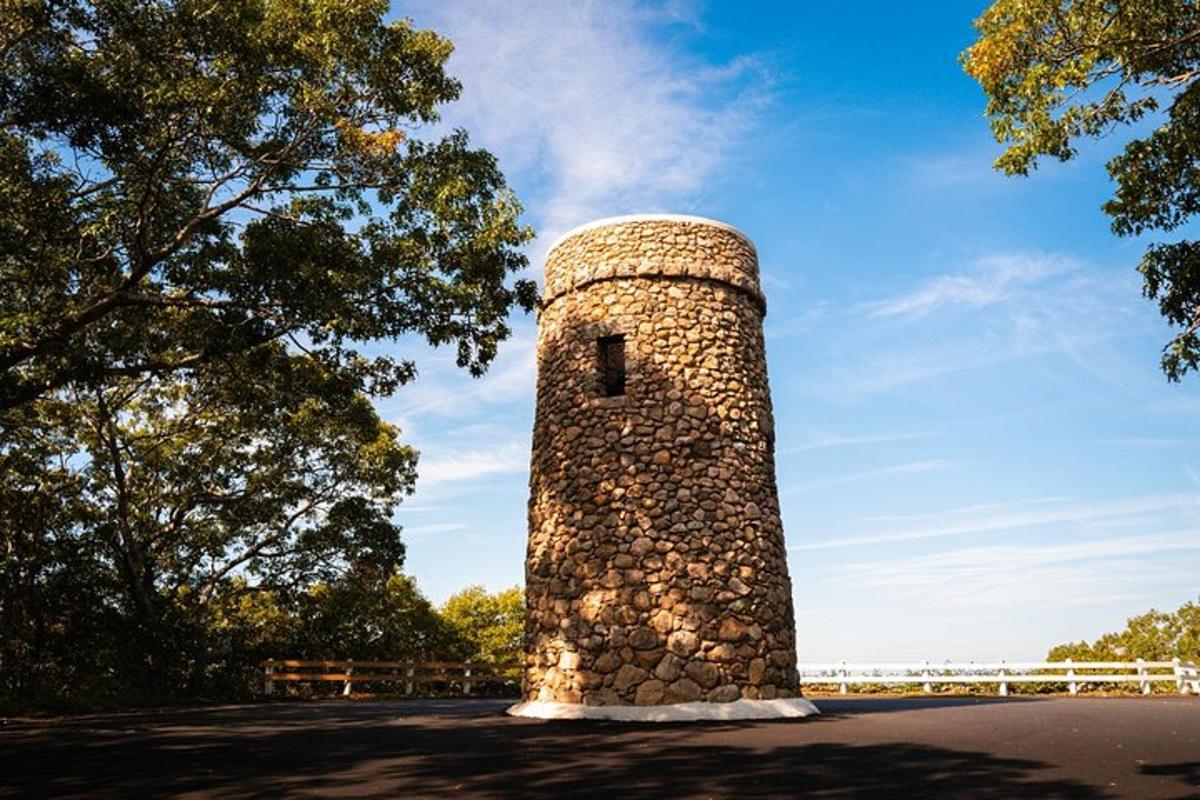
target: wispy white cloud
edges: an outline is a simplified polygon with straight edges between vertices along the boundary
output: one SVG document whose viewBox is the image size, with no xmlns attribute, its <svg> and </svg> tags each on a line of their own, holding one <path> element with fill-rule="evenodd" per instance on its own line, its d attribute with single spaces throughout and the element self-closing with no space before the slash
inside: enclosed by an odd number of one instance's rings
<svg viewBox="0 0 1200 800">
<path fill-rule="evenodd" d="M 423 360 L 416 381 L 406 386 L 393 398 L 382 405 L 385 415 L 407 430 L 415 429 L 423 419 L 453 417 L 463 418 L 479 412 L 482 408 L 524 399 L 532 405 L 536 374 L 536 338 L 532 326 L 523 325 L 516 329 L 512 337 L 500 345 L 500 352 L 486 374 L 479 378 L 473 378 L 455 365 L 453 354 L 446 350 L 432 352 Z"/>
<path fill-rule="evenodd" d="M 935 342 L 921 341 L 904 350 L 896 343 L 892 344 L 887 352 L 867 358 L 863 363 L 836 366 L 830 370 L 831 375 L 821 382 L 821 391 L 840 399 L 854 399 L 951 374 L 976 370 L 1017 357 L 1030 355 L 1033 350 L 985 335 L 980 341 Z"/>
<path fill-rule="evenodd" d="M 842 326 L 841 339 L 867 355 L 832 366 L 813 388 L 840 401 L 853 400 L 949 375 L 1051 356 L 1071 363 L 1096 380 L 1128 394 L 1143 372 L 1124 353 L 1113 348 L 1116 338 L 1145 334 L 1134 320 L 1138 295 L 1124 272 L 1116 274 L 1061 256 L 1034 252 L 991 255 L 974 260 L 964 269 L 933 278 L 908 291 L 855 306 L 857 326 L 849 335 Z M 1050 371 L 1047 380 L 1077 380 Z M 1129 325 L 1113 325 L 1117 318 Z"/>
<path fill-rule="evenodd" d="M 785 455 L 822 449 L 887 443 L 925 438 L 930 434 L 917 432 L 881 434 L 847 435 L 824 431 L 812 431 L 805 442 L 778 449 L 778 455 Z"/>
<path fill-rule="evenodd" d="M 833 305 L 827 301 L 815 301 L 798 310 L 791 310 L 784 314 L 773 313 L 768 315 L 765 321 L 765 335 L 768 340 L 785 339 L 808 334 L 827 322 L 832 315 Z M 764 287 L 768 282 L 766 278 L 768 273 L 763 273 Z"/>
<path fill-rule="evenodd" d="M 1106 446 L 1112 446 L 1121 448 L 1154 449 L 1176 449 L 1181 448 L 1190 450 L 1194 452 L 1200 452 L 1200 439 L 1185 437 L 1177 437 L 1132 436 L 1128 437 L 1116 437 L 1092 440 L 1091 444 Z"/>
<path fill-rule="evenodd" d="M 425 454 L 418 468 L 421 485 L 426 482 L 426 463 L 434 458 L 436 452 L 466 442 L 478 447 L 480 443 L 509 441 L 516 429 L 531 430 L 536 378 L 536 346 L 533 326 L 520 324 L 510 339 L 502 343 L 496 359 L 482 377 L 474 378 L 454 364 L 454 354 L 445 348 L 426 348 L 417 359 L 419 370 L 416 380 L 404 386 L 392 396 L 375 401 L 381 417 L 400 428 L 406 440 Z"/>
<path fill-rule="evenodd" d="M 401 516 L 409 514 L 425 514 L 438 513 L 447 510 L 448 506 L 421 504 L 411 504 L 405 503 L 402 507 L 401 512 Z"/>
<path fill-rule="evenodd" d="M 934 520 L 946 520 L 964 517 L 976 518 L 983 514 L 1010 513 L 1015 510 L 1031 507 L 1039 507 L 1051 504 L 1069 502 L 1070 498 L 1059 496 L 1045 496 L 1009 501 L 1002 501 L 983 503 L 976 503 L 939 510 L 933 513 L 900 514 L 874 515 L 860 517 L 860 520 L 874 522 L 921 521 L 927 523 Z"/>
<path fill-rule="evenodd" d="M 956 152 L 942 152 L 919 155 L 905 161 L 909 177 L 919 185 L 943 190 L 949 187 L 970 186 L 975 189 L 985 186 L 991 186 L 998 189 L 1006 186 L 1005 177 L 994 170 L 991 165 L 994 154 L 994 145 Z"/>
<path fill-rule="evenodd" d="M 483 478 L 526 471 L 529 467 L 529 448 L 527 440 L 505 442 L 491 446 L 448 452 L 436 452 L 429 457 L 421 459 L 418 466 L 418 490 L 426 489 L 450 483 L 477 480 Z"/>
<path fill-rule="evenodd" d="M 1144 407 L 1147 412 L 1157 415 L 1176 416 L 1191 419 L 1200 418 L 1200 396 L 1194 396 L 1174 393 L 1163 396 L 1157 396 L 1145 403 Z"/>
<path fill-rule="evenodd" d="M 815 550 L 966 535 L 1069 523 L 1096 523 L 1118 517 L 1174 509 L 1194 513 L 1200 509 L 1200 494 L 1177 493 L 1081 503 L 1065 504 L 1049 508 L 1029 510 L 998 510 L 991 513 L 963 514 L 960 510 L 951 515 L 952 520 L 939 519 L 939 515 L 930 515 L 928 521 L 907 527 L 852 536 L 794 545 L 788 548 L 792 551 Z"/>
<path fill-rule="evenodd" d="M 1120 594 L 1129 594 L 1134 600 L 1150 581 L 1179 583 L 1182 574 L 1175 563 L 1161 563 L 1161 555 L 1177 561 L 1184 553 L 1200 551 L 1200 530 L 1192 529 L 1144 535 L 1105 538 L 1050 545 L 991 546 L 966 548 L 931 554 L 831 566 L 829 574 L 830 584 L 853 584 L 857 589 L 922 594 L 935 593 L 939 599 L 960 606 L 1008 606 L 1027 605 L 1047 599 L 1061 606 L 1090 603 L 1100 598 L 1109 603 Z"/>
<path fill-rule="evenodd" d="M 468 527 L 466 523 L 458 522 L 447 522 L 443 523 L 434 523 L 412 526 L 404 526 L 403 533 L 406 538 L 420 537 L 454 532 L 467 529 Z"/>
<path fill-rule="evenodd" d="M 701 62 L 651 35 L 667 27 L 694 22 L 687 3 L 675 3 L 664 9 L 648 8 L 628 0 L 565 3 L 552 0 L 419 0 L 405 6 L 406 13 L 448 35 L 457 46 L 449 70 L 464 82 L 463 99 L 446 113 L 450 122 L 465 124 L 482 143 L 499 154 L 506 170 L 524 176 L 523 194 L 538 218 L 541 248 L 566 229 L 598 216 L 685 207 L 707 188 L 722 163 L 756 123 L 769 80 L 762 64 L 750 55 L 719 64 Z"/>
<path fill-rule="evenodd" d="M 847 474 L 789 486 L 781 490 L 781 494 L 793 494 L 881 477 L 930 473 L 944 471 L 955 466 L 955 462 L 935 459 L 909 462 Z"/>
<path fill-rule="evenodd" d="M 919 318 L 941 307 L 954 306 L 980 308 L 998 303 L 1010 298 L 1016 290 L 1077 268 L 1077 261 L 1050 254 L 1033 253 L 1029 254 L 1002 254 L 985 256 L 975 260 L 966 272 L 937 276 L 916 289 L 893 297 L 865 304 L 864 309 L 872 318 L 890 317 Z"/>
</svg>

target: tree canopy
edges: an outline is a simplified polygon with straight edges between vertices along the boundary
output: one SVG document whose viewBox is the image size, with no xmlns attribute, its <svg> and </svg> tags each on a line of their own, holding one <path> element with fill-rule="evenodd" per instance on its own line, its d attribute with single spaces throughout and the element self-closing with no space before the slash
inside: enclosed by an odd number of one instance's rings
<svg viewBox="0 0 1200 800">
<path fill-rule="evenodd" d="M 524 623 L 524 596 L 521 587 L 514 587 L 492 594 L 479 585 L 469 587 L 451 596 L 440 610 L 441 616 L 459 634 L 467 649 L 464 657 L 470 660 L 501 664 L 514 664 L 522 662 Z"/>
<path fill-rule="evenodd" d="M 963 55 L 964 67 L 980 84 L 988 97 L 987 113 L 996 139 L 1007 146 L 995 165 L 1009 175 L 1027 175 L 1043 155 L 1066 161 L 1074 156 L 1079 138 L 1104 136 L 1121 126 L 1141 121 L 1151 126 L 1148 135 L 1132 139 L 1107 167 L 1116 188 L 1114 197 L 1103 205 L 1115 233 L 1122 236 L 1175 231 L 1193 221 L 1200 208 L 1200 21 L 1200 5 L 1193 0 L 997 0 L 975 21 L 980 37 Z M 1163 351 L 1162 369 L 1173 382 L 1200 366 L 1200 242 L 1190 239 L 1151 242 L 1139 266 L 1146 296 L 1156 301 L 1164 318 L 1178 331 Z"/>
<path fill-rule="evenodd" d="M 352 646 L 380 656 L 458 653 L 456 635 L 400 571 L 405 551 L 392 512 L 416 480 L 416 455 L 371 404 L 416 376 L 416 364 L 394 345 L 419 339 L 456 349 L 459 366 L 480 375 L 509 333 L 509 311 L 533 307 L 534 285 L 518 277 L 529 232 L 494 157 L 439 123 L 438 108 L 457 97 L 460 85 L 444 71 L 451 43 L 406 21 L 386 22 L 387 0 L 13 0 L 0 12 L 0 475 L 0 701 L 123 696 L 127 702 L 218 692 L 258 657 Z M 349 628 L 337 610 L 354 610 L 364 622 Z"/>
<path fill-rule="evenodd" d="M 456 98 L 460 87 L 443 69 L 451 43 L 404 21 L 385 24 L 386 0 L 22 0 L 6 4 L 0 24 L 0 408 L 13 407 L 70 384 L 175 371 L 279 340 L 289 341 L 340 375 L 373 391 L 388 391 L 412 376 L 412 363 L 359 353 L 358 343 L 412 333 L 458 348 L 459 364 L 480 372 L 508 332 L 504 318 L 516 302 L 531 307 L 534 287 L 524 280 L 507 287 L 505 277 L 526 264 L 518 247 L 528 236 L 493 156 L 471 146 L 462 131 L 424 139 L 414 133 L 438 120 L 437 106 Z"/>
</svg>

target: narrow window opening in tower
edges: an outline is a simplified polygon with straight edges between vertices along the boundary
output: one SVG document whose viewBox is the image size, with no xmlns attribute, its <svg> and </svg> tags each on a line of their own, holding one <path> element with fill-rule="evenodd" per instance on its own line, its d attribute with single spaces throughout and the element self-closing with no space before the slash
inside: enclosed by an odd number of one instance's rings
<svg viewBox="0 0 1200 800">
<path fill-rule="evenodd" d="M 598 338 L 598 357 L 601 389 L 605 397 L 621 396 L 625 394 L 626 384 L 625 345 L 625 335 L 619 335 L 606 336 Z"/>
</svg>

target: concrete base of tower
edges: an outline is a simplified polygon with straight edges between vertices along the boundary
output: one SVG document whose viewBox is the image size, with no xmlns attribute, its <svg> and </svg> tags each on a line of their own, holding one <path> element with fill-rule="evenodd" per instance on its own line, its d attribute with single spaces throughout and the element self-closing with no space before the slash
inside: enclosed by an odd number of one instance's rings
<svg viewBox="0 0 1200 800">
<path fill-rule="evenodd" d="M 577 704 L 532 701 L 515 704 L 506 711 L 510 716 L 544 719 L 581 719 L 646 722 L 720 721 L 739 720 L 802 718 L 820 713 L 816 706 L 801 697 L 788 699 L 757 700 L 741 699 L 730 702 L 692 702 L 679 704 L 639 706 L 623 705 L 593 706 Z"/>
</svg>

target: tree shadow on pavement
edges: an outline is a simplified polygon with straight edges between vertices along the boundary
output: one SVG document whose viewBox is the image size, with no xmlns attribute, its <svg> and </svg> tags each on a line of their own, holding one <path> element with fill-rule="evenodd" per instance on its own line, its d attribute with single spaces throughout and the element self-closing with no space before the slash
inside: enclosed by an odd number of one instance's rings
<svg viewBox="0 0 1200 800">
<path fill-rule="evenodd" d="M 848 716 L 942 709 L 991 705 L 1040 702 L 1044 699 L 1032 696 L 1016 697 L 1006 697 L 982 695 L 972 696 L 876 696 L 815 696 L 806 694 L 805 697 L 814 703 L 826 719 Z"/>
<path fill-rule="evenodd" d="M 293 709 L 229 709 L 139 720 L 91 718 L 87 725 L 55 725 L 34 735 L 6 731 L 0 740 L 0 796 L 115 797 L 194 795 L 249 797 L 312 795 L 423 797 L 516 797 L 531 798 L 613 796 L 629 800 L 675 797 L 758 798 L 800 796 L 815 798 L 914 797 L 935 798 L 1106 798 L 1112 795 L 1085 783 L 1045 775 L 1052 766 L 1038 761 L 900 742 L 864 745 L 824 742 L 789 742 L 808 722 L 643 726 L 603 723 L 538 722 L 505 718 L 491 713 L 414 715 L 396 714 L 392 708 L 345 706 L 311 709 L 307 717 Z"/>
<path fill-rule="evenodd" d="M 1142 775 L 1153 776 L 1177 777 L 1186 785 L 1194 787 L 1200 787 L 1200 761 L 1163 764 L 1144 764 L 1139 767 L 1139 771 Z M 1200 792 L 1190 792 L 1182 796 L 1177 800 L 1200 800 Z"/>
</svg>

